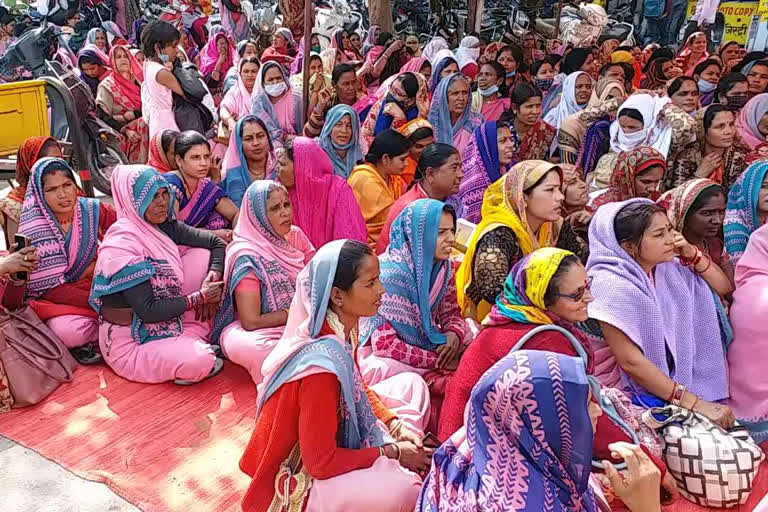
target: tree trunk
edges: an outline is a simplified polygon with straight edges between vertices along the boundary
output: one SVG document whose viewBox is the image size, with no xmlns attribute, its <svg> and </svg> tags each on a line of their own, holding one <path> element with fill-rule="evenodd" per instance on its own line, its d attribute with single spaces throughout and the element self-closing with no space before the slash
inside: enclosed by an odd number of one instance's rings
<svg viewBox="0 0 768 512">
<path fill-rule="evenodd" d="M 390 0 L 368 0 L 369 6 L 369 16 L 370 24 L 379 26 L 384 31 L 393 32 L 392 8 Z"/>
<path fill-rule="evenodd" d="M 481 28 L 482 20 L 482 16 L 484 5 L 484 0 L 467 0 L 468 10 L 468 17 L 466 30 L 471 32 L 474 31 L 479 33 Z"/>
</svg>

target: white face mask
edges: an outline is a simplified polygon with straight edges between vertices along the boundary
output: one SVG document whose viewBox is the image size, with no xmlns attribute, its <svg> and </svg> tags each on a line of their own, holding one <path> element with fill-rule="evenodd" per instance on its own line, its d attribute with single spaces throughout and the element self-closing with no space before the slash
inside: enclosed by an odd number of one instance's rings
<svg viewBox="0 0 768 512">
<path fill-rule="evenodd" d="M 648 132 L 644 129 L 634 133 L 626 134 L 620 129 L 617 136 L 619 144 L 623 151 L 628 151 L 636 148 L 644 143 Z"/>
<path fill-rule="evenodd" d="M 267 85 L 264 87 L 265 91 L 269 96 L 274 97 L 278 97 L 282 95 L 286 90 L 287 86 L 284 81 L 276 84 Z"/>
<path fill-rule="evenodd" d="M 469 56 L 473 58 L 472 59 L 476 61 L 479 59 L 480 55 L 480 49 L 479 47 L 477 48 L 469 48 L 468 51 Z"/>
</svg>

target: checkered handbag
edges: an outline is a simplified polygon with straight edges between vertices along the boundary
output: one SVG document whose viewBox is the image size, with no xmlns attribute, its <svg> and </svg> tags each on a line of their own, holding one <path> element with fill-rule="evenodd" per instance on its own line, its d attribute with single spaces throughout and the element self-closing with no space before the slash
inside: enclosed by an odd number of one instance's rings
<svg viewBox="0 0 768 512">
<path fill-rule="evenodd" d="M 701 506 L 725 508 L 731 508 L 746 502 L 752 489 L 753 482 L 764 454 L 745 428 L 738 425 L 726 431 L 702 415 L 673 405 L 648 409 L 643 416 L 643 422 L 660 433 L 665 463 L 669 471 L 676 480 L 681 494 L 691 501 Z"/>
</svg>

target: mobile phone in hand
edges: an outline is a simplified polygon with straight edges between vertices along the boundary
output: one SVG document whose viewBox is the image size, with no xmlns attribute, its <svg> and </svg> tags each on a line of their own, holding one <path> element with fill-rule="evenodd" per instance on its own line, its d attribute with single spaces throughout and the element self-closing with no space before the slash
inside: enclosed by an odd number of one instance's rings
<svg viewBox="0 0 768 512">
<path fill-rule="evenodd" d="M 423 446 L 430 448 L 438 448 L 441 444 L 437 437 L 432 433 L 427 433 L 422 440 Z"/>
<path fill-rule="evenodd" d="M 25 247 L 29 246 L 29 241 L 28 237 L 22 234 L 18 233 L 14 235 L 14 247 L 12 248 L 13 252 L 17 252 Z M 26 281 L 28 278 L 28 272 L 16 272 L 16 279 Z"/>
</svg>

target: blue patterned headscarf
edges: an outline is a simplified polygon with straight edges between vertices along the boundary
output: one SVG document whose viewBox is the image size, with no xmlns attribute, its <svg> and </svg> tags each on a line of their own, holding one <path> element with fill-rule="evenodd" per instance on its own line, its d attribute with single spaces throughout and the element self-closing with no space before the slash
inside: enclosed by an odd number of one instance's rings
<svg viewBox="0 0 768 512">
<path fill-rule="evenodd" d="M 734 268 L 746 249 L 751 234 L 760 227 L 758 219 L 758 207 L 759 193 L 768 170 L 768 161 L 759 161 L 750 165 L 732 186 L 728 195 L 727 208 L 724 223 L 724 234 L 726 249 L 731 258 Z"/>
<path fill-rule="evenodd" d="M 433 71 L 430 82 L 430 90 L 435 91 L 441 81 L 442 81 L 441 74 L 446 67 L 452 63 L 456 63 L 458 67 L 457 61 L 454 57 L 450 56 L 446 56 L 438 62 Z"/>
<path fill-rule="evenodd" d="M 359 140 L 360 127 L 356 111 L 351 106 L 341 104 L 332 108 L 328 111 L 322 131 L 318 140 L 320 145 L 328 155 L 333 165 L 334 174 L 346 180 L 354 167 L 362 158 L 362 152 Z M 349 115 L 352 127 L 352 135 L 349 143 L 345 145 L 340 146 L 333 142 L 331 134 L 333 128 L 342 120 L 345 115 Z M 337 150 L 347 150 L 346 157 L 342 159 Z"/>
<path fill-rule="evenodd" d="M 593 431 L 588 411 L 589 384 L 583 362 L 580 358 L 545 351 L 523 350 L 508 354 L 483 375 L 472 391 L 465 425 L 434 453 L 431 469 L 425 480 L 415 510 L 419 512 L 434 512 L 449 507 L 453 510 L 496 510 L 501 502 L 518 512 L 565 512 L 577 510 L 591 512 L 598 511 L 594 495 L 589 486 L 593 446 Z"/>
<path fill-rule="evenodd" d="M 441 302 L 449 285 L 451 268 L 448 261 L 435 262 L 434 257 L 441 217 L 446 205 L 442 202 L 431 199 L 420 199 L 408 205 L 391 224 L 390 243 L 385 253 L 380 258 L 381 270 L 380 279 L 386 290 L 378 314 L 361 322 L 360 344 L 367 342 L 373 332 L 385 322 L 389 322 L 404 342 L 430 351 L 446 342 L 446 337 L 436 326 L 433 319 L 433 311 Z M 442 271 L 445 275 L 438 293 L 430 300 L 431 291 Z"/>
<path fill-rule="evenodd" d="M 235 165 L 225 161 L 225 164 L 233 165 L 226 169 L 226 176 L 221 184 L 226 194 L 238 207 L 241 205 L 245 192 L 251 183 L 251 177 L 243 150 L 242 134 L 244 124 L 255 122 L 257 117 L 253 115 L 249 115 L 240 119 L 236 124 L 232 137 L 236 146 L 237 154 Z M 267 174 L 264 179 L 273 179 L 273 169 L 270 169 L 269 160 L 267 166 Z M 267 135 L 270 139 L 270 154 L 272 151 L 272 138 L 269 130 L 267 130 Z"/>
<path fill-rule="evenodd" d="M 42 158 L 32 167 L 22 208 L 18 233 L 26 235 L 31 245 L 38 247 L 40 258 L 36 269 L 30 273 L 26 286 L 26 297 L 38 297 L 48 290 L 62 284 L 77 281 L 97 255 L 100 208 L 98 199 L 77 197 L 73 212 L 73 222 L 69 232 L 63 233 L 58 220 L 46 201 L 44 189 L 44 176 L 54 172 L 64 172 L 76 184 L 74 173 L 71 168 L 64 160 L 56 158 Z"/>
<path fill-rule="evenodd" d="M 448 91 L 451 85 L 457 80 L 463 80 L 469 85 L 468 79 L 459 73 L 455 73 L 441 81 L 434 92 L 430 108 L 428 119 L 433 128 L 437 142 L 449 144 L 453 144 L 454 138 L 462 129 L 472 133 L 476 127 L 480 125 L 483 120 L 482 116 L 472 111 L 471 106 L 471 101 L 468 100 L 463 114 L 457 121 L 455 125 L 451 125 L 451 120 L 450 111 L 448 105 Z"/>
<path fill-rule="evenodd" d="M 380 446 L 385 443 L 385 434 L 378 424 L 353 358 L 352 344 L 333 335 L 319 337 L 328 313 L 330 297 L 341 251 L 347 240 L 337 240 L 327 244 L 318 251 L 297 279 L 297 289 L 283 337 L 263 365 L 264 380 L 258 391 L 257 415 L 266 401 L 284 384 L 299 379 L 311 368 L 321 368 L 337 376 L 341 387 L 341 423 L 339 445 L 344 448 L 357 449 L 363 447 Z"/>
<path fill-rule="evenodd" d="M 144 216 L 156 193 L 162 189 L 168 189 L 169 185 L 162 175 L 152 168 L 144 165 L 116 166 L 111 176 L 112 192 L 119 219 L 110 227 L 99 249 L 89 301 L 94 310 L 100 312 L 104 297 L 127 290 L 145 282 L 150 281 L 153 296 L 159 299 L 183 297 L 182 287 L 183 265 L 177 244 L 157 226 L 147 221 Z M 183 332 L 182 315 L 163 321 L 147 323 L 134 313 L 131 328 L 132 339 L 140 344 L 166 338 L 180 336 Z M 167 219 L 174 219 L 174 201 L 168 201 Z"/>
</svg>

